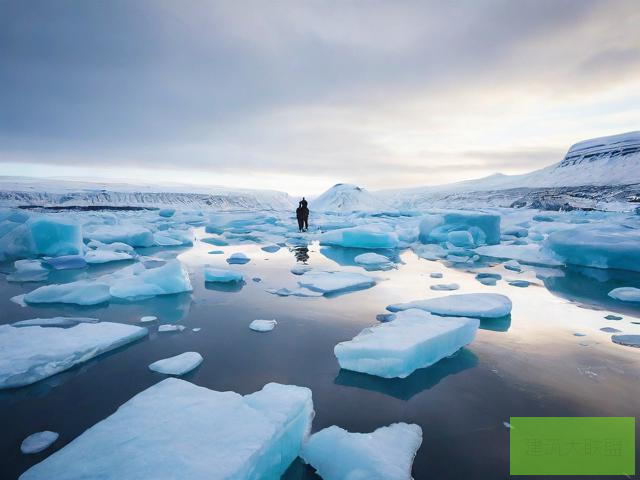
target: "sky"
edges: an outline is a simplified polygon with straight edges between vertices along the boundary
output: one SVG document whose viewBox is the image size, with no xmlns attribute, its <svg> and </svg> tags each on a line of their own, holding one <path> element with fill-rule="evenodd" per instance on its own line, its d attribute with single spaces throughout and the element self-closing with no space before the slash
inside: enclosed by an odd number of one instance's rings
<svg viewBox="0 0 640 480">
<path fill-rule="evenodd" d="M 0 0 L 0 175 L 108 179 L 223 185 L 230 187 L 276 189 L 295 194 L 317 194 L 338 182 L 354 183 L 372 190 L 442 184 L 499 173 L 522 174 L 560 161 L 571 144 L 584 139 L 640 129 L 640 3 L 636 1 L 547 0 L 391 1 L 364 0 L 218 1 L 194 0 Z"/>
</svg>

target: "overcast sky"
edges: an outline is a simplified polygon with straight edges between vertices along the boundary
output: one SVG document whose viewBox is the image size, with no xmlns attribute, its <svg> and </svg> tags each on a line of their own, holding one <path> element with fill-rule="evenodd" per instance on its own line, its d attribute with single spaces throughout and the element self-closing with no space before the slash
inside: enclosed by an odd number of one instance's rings
<svg viewBox="0 0 640 480">
<path fill-rule="evenodd" d="M 357 1 L 51 0 L 0 0 L 0 174 L 133 179 L 155 182 L 205 183 L 250 188 L 272 188 L 295 193 L 317 193 L 338 182 L 350 182 L 372 189 L 440 184 L 496 173 L 523 173 L 561 160 L 571 143 L 588 138 L 640 129 L 640 1 L 582 0 Z"/>
</svg>

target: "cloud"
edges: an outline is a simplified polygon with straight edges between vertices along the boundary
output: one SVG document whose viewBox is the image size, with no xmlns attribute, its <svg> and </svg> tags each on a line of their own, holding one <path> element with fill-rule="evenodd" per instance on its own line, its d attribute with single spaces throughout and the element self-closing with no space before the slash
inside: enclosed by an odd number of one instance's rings
<svg viewBox="0 0 640 480">
<path fill-rule="evenodd" d="M 455 181 L 496 172 L 520 173 L 558 161 L 571 143 L 592 136 L 634 129 L 640 107 L 637 85 L 640 80 L 640 13 L 634 1 L 567 0 L 448 2 L 402 1 L 280 2 L 126 1 L 97 2 L 13 0 L 0 4 L 0 162 L 57 166 L 74 164 L 79 170 L 99 166 L 122 170 L 151 168 L 167 170 L 167 177 L 175 177 L 176 163 L 184 171 L 203 173 L 215 181 L 218 174 L 294 175 L 354 182 L 374 188 Z"/>
</svg>

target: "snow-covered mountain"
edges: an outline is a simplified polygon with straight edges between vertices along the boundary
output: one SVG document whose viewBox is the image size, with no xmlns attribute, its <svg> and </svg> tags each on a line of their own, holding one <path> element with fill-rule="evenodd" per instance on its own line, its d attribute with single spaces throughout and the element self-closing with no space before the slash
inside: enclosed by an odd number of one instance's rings
<svg viewBox="0 0 640 480">
<path fill-rule="evenodd" d="M 364 189 L 355 185 L 350 184 L 338 183 L 316 198 L 309 202 L 309 208 L 316 211 L 335 212 L 370 211 L 377 211 L 386 209 L 384 202 L 381 199 Z"/>
<path fill-rule="evenodd" d="M 182 208 L 225 210 L 274 210 L 291 209 L 294 203 L 291 197 L 283 192 L 267 190 L 247 190 L 213 186 L 213 187 L 175 184 L 156 185 L 121 183 L 91 182 L 67 180 L 38 179 L 26 177 L 0 177 L 0 205 L 9 206 L 80 207 L 161 207 L 168 206 Z"/>
<path fill-rule="evenodd" d="M 530 173 L 519 175 L 495 174 L 484 178 L 446 185 L 376 192 L 377 197 L 399 208 L 422 208 L 426 206 L 461 206 L 472 203 L 496 206 L 535 206 L 541 208 L 604 208 L 603 203 L 620 210 L 628 203 L 628 199 L 640 193 L 640 131 L 581 141 L 571 146 L 563 160 L 558 163 Z"/>
</svg>

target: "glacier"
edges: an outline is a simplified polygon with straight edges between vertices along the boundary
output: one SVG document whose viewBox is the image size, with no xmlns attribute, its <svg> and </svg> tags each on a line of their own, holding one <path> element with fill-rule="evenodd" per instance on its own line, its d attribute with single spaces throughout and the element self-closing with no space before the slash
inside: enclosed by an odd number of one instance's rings
<svg viewBox="0 0 640 480">
<path fill-rule="evenodd" d="M 419 309 L 439 315 L 459 317 L 488 318 L 498 318 L 507 316 L 511 313 L 512 303 L 510 299 L 504 295 L 500 294 L 486 293 L 473 293 L 469 294 L 457 294 L 398 304 L 388 305 L 387 309 L 392 312 L 398 312 L 411 309 Z"/>
<path fill-rule="evenodd" d="M 107 322 L 93 323 L 83 322 L 69 328 L 30 326 L 16 327 L 8 325 L 0 325 L 0 389 L 13 388 L 28 385 L 61 372 L 106 352 L 127 344 L 146 336 L 148 332 L 146 328 L 131 325 Z"/>
<path fill-rule="evenodd" d="M 326 428 L 312 435 L 304 445 L 301 454 L 304 461 L 314 467 L 319 475 L 325 480 L 411 480 L 412 465 L 416 454 L 422 443 L 422 429 L 417 424 L 395 423 L 388 426 L 381 427 L 370 433 L 353 433 L 336 426 Z"/>
<path fill-rule="evenodd" d="M 243 396 L 233 392 L 216 392 L 176 378 L 168 378 L 148 388 L 120 406 L 116 412 L 87 430 L 63 448 L 29 469 L 21 476 L 20 480 L 97 478 L 119 480 L 126 478 L 213 480 L 219 479 L 278 480 L 298 454 L 303 441 L 309 433 L 313 414 L 312 392 L 308 388 L 270 383 L 258 392 Z"/>
<path fill-rule="evenodd" d="M 171 357 L 159 360 L 154 362 L 149 365 L 149 369 L 156 372 L 169 375 L 181 376 L 191 371 L 199 366 L 203 362 L 203 358 L 198 352 L 184 352 L 184 353 Z"/>
<path fill-rule="evenodd" d="M 427 367 L 453 354 L 464 346 L 472 342 L 479 326 L 479 320 L 474 318 L 448 317 L 435 316 L 421 310 L 412 309 L 398 312 L 394 320 L 365 329 L 351 340 L 337 344 L 334 351 L 341 368 L 386 378 L 405 378 L 418 369 Z"/>
</svg>

